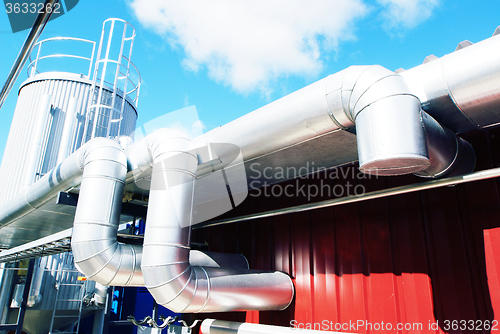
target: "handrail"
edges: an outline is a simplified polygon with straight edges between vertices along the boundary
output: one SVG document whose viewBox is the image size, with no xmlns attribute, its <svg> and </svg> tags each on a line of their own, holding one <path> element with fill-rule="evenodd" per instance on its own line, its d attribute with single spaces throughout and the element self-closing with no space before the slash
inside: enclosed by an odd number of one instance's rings
<svg viewBox="0 0 500 334">
<path fill-rule="evenodd" d="M 93 64 L 95 49 L 96 42 L 90 40 L 78 38 L 68 37 L 54 37 L 37 42 L 34 47 L 38 47 L 36 56 L 33 61 L 30 53 L 29 60 L 29 64 L 27 67 L 27 73 L 29 78 L 30 78 L 37 74 L 41 73 L 38 69 L 38 62 L 44 59 L 51 58 L 68 58 L 88 60 L 89 61 L 89 65 L 87 73 L 87 78 L 90 78 L 91 69 Z M 92 51 L 90 57 L 86 57 L 78 55 L 72 54 L 66 54 L 62 53 L 56 54 L 51 54 L 44 56 L 40 56 L 42 47 L 45 43 L 52 42 L 56 41 L 74 41 L 87 43 L 92 44 Z"/>
</svg>

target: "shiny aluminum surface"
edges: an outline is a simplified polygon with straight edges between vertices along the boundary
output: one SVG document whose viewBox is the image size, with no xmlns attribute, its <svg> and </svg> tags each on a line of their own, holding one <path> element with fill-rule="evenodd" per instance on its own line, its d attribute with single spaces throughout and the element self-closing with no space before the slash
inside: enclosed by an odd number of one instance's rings
<svg viewBox="0 0 500 334">
<path fill-rule="evenodd" d="M 498 106 L 500 102 L 500 63 L 497 58 L 500 51 L 500 36 L 497 35 L 421 65 L 401 73 L 411 90 L 421 100 L 423 109 L 441 123 L 457 133 L 461 133 L 498 123 L 500 115 Z"/>
<path fill-rule="evenodd" d="M 6 202 L 29 184 L 47 173 L 59 163 L 58 158 L 62 146 L 67 147 L 66 156 L 81 146 L 84 127 L 83 118 L 89 98 L 90 81 L 75 74 L 51 72 L 39 74 L 25 81 L 19 91 L 19 96 L 0 169 L 0 205 Z M 127 101 L 121 127 L 122 134 L 129 135 L 134 131 L 137 117 L 137 113 L 134 107 Z M 50 96 L 49 108 L 42 108 L 44 101 L 43 96 Z M 74 115 L 75 120 L 66 122 L 66 115 Z M 38 142 L 36 152 L 30 147 Z M 65 131 L 65 126 L 71 126 L 71 132 Z M 39 134 L 39 139 L 33 138 Z"/>
<path fill-rule="evenodd" d="M 427 168 L 413 174 L 418 176 L 431 178 L 442 177 L 446 177 L 469 174 L 474 170 L 476 160 L 474 151 L 470 144 L 461 138 L 457 136 L 449 129 L 441 125 L 425 112 L 422 112 L 422 119 L 426 133 L 427 145 L 431 165 Z"/>
<path fill-rule="evenodd" d="M 117 240 L 117 231 L 119 223 L 125 178 L 127 168 L 126 157 L 118 143 L 112 140 L 98 138 L 99 140 L 92 140 L 76 152 L 83 169 L 79 199 L 76 211 L 71 244 L 76 266 L 88 277 L 103 285 L 119 285 L 142 286 L 144 282 L 140 268 L 140 259 L 142 255 L 142 246 L 121 244 Z"/>
<path fill-rule="evenodd" d="M 203 334 L 291 334 L 299 332 L 305 334 L 319 334 L 338 333 L 349 334 L 348 332 L 342 331 L 330 331 L 324 330 L 324 326 L 315 326 L 318 330 L 291 327 L 275 326 L 260 324 L 235 322 L 211 319 L 204 319 L 200 327 L 200 332 Z M 301 324 L 303 328 L 306 325 Z M 311 325 L 312 328 L 315 325 Z"/>
<path fill-rule="evenodd" d="M 173 130 L 156 131 L 151 138 L 151 152 L 153 163 L 152 179 L 148 207 L 142 267 L 145 285 L 158 303 L 176 312 L 192 313 L 196 312 L 221 312 L 239 310 L 263 310 L 284 309 L 289 305 L 293 297 L 293 284 L 288 276 L 280 272 L 253 271 L 246 269 L 231 269 L 192 266 L 189 261 L 190 240 L 194 183 L 198 161 L 196 156 L 190 153 L 195 147 L 183 134 Z"/>
</svg>

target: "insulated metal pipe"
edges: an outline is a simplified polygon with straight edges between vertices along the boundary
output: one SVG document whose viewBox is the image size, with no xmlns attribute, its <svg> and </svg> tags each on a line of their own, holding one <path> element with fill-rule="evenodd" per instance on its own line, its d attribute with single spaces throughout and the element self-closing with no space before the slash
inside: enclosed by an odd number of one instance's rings
<svg viewBox="0 0 500 334">
<path fill-rule="evenodd" d="M 192 266 L 189 261 L 190 239 L 194 182 L 197 165 L 197 156 L 192 153 L 194 148 L 192 143 L 183 133 L 173 130 L 160 130 L 151 135 L 149 151 L 153 162 L 153 166 L 145 235 L 142 269 L 146 286 L 157 302 L 175 312 L 221 312 L 241 310 L 269 310 L 284 309 L 290 304 L 294 293 L 293 284 L 286 274 L 279 272 L 256 271 L 245 269 L 230 269 Z"/>
<path fill-rule="evenodd" d="M 468 174 L 472 172 L 475 166 L 475 152 L 469 143 L 457 136 L 449 129 L 441 125 L 425 112 L 422 111 L 422 121 L 424 125 L 426 136 L 427 146 L 431 163 L 429 167 L 423 170 L 414 173 L 414 175 L 428 178 L 447 177 Z"/>
<path fill-rule="evenodd" d="M 109 287 L 96 282 L 95 284 L 94 293 L 94 298 L 95 302 L 98 306 L 102 307 L 106 306 Z"/>
<path fill-rule="evenodd" d="M 343 117 L 342 112 L 355 124 L 357 141 L 360 170 L 366 173 L 381 175 L 393 175 L 406 174 L 418 171 L 430 165 L 426 143 L 425 132 L 420 117 L 420 102 L 417 97 L 412 94 L 401 76 L 380 66 L 364 66 L 350 67 L 345 71 L 339 88 L 330 94 L 330 108 L 333 117 Z"/>
<path fill-rule="evenodd" d="M 309 141 L 328 133 L 345 130 L 356 133 L 358 154 L 361 172 L 380 175 L 395 175 L 412 173 L 427 168 L 438 159 L 428 156 L 434 154 L 442 155 L 447 153 L 435 151 L 444 146 L 434 145 L 432 153 L 428 151 L 426 133 L 421 118 L 421 103 L 402 76 L 375 64 L 374 66 L 353 66 L 329 76 L 203 135 L 195 140 L 197 146 L 204 146 L 203 140 L 209 143 L 230 143 L 240 147 L 245 163 Z M 222 157 L 231 155 L 221 147 L 219 154 Z M 439 166 L 433 166 L 433 175 L 438 175 Z M 354 148 L 346 146 L 346 150 Z"/>
<path fill-rule="evenodd" d="M 318 330 L 305 329 L 301 328 L 266 325 L 259 324 L 235 322 L 210 319 L 204 319 L 200 328 L 201 334 L 296 334 L 297 332 L 307 334 L 337 333 L 350 334 L 346 332 L 340 332 L 324 330 L 324 323 L 318 323 Z"/>
<path fill-rule="evenodd" d="M 123 194 L 123 186 L 127 168 L 126 158 L 118 143 L 112 140 L 103 138 L 97 138 L 84 145 L 43 177 L 16 196 L 0 208 L 0 225 L 7 225 L 13 221 L 37 209 L 45 203 L 53 199 L 60 191 L 64 191 L 81 184 L 79 200 L 76 211 L 72 242 L 72 249 L 76 265 L 84 274 L 105 285 L 109 284 L 143 286 L 142 274 L 139 265 L 142 252 L 142 247 L 134 245 L 127 245 L 116 242 L 117 231 Z"/>
<path fill-rule="evenodd" d="M 88 277 L 103 285 L 140 286 L 144 285 L 140 263 L 142 252 L 142 246 L 125 244 L 117 242 L 117 232 L 120 219 L 121 207 L 127 170 L 127 159 L 118 142 L 107 139 L 91 141 L 78 151 L 83 169 L 79 198 L 76 210 L 71 245 L 76 266 Z"/>
<path fill-rule="evenodd" d="M 190 250 L 189 259 L 190 264 L 194 266 L 213 267 L 229 268 L 238 269 L 249 269 L 249 264 L 247 259 L 243 255 L 239 254 L 232 254 L 206 251 Z"/>
<path fill-rule="evenodd" d="M 422 104 L 422 108 L 438 121 L 456 133 L 460 133 L 500 123 L 498 117 L 498 107 L 500 103 L 500 62 L 498 58 L 500 51 L 500 34 L 484 40 L 418 66 L 401 73 L 410 89 L 420 100 Z"/>
<path fill-rule="evenodd" d="M 62 163 L 49 172 L 36 182 L 21 192 L 8 202 L 3 205 L 0 209 L 0 226 L 8 225 L 10 223 L 37 209 L 45 203 L 53 199 L 61 191 L 66 191 L 72 187 L 76 186 L 80 183 L 83 167 L 80 160 L 80 155 L 83 150 L 82 148 L 71 155 Z"/>
<path fill-rule="evenodd" d="M 34 47 L 47 22 L 48 22 L 53 11 L 47 11 L 43 10 L 37 17 L 12 67 L 4 85 L 0 93 L 0 110 L 19 75 Z M 53 9 L 55 4 L 59 2 L 59 0 L 45 0 L 44 7 L 46 9 L 49 4 Z"/>
</svg>

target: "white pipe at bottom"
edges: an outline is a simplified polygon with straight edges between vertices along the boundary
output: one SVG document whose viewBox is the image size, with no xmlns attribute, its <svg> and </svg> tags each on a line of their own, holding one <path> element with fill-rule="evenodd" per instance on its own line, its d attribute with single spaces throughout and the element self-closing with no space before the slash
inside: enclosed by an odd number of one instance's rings
<svg viewBox="0 0 500 334">
<path fill-rule="evenodd" d="M 311 330 L 307 329 L 300 329 L 292 327 L 287 327 L 267 325 L 247 323 L 235 322 L 210 319 L 205 319 L 201 325 L 201 333 L 206 334 L 279 334 L 295 334 L 299 333 L 302 334 L 337 333 L 348 334 L 350 333 L 343 332 Z"/>
</svg>

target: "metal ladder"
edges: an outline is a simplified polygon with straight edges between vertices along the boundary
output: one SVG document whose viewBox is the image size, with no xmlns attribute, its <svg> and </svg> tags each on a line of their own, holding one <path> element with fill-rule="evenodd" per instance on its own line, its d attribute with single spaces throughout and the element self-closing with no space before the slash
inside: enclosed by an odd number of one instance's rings
<svg viewBox="0 0 500 334">
<path fill-rule="evenodd" d="M 86 290 L 86 281 L 76 281 L 78 271 L 74 267 L 72 253 L 64 253 L 62 260 L 57 269 L 56 284 L 56 293 L 54 307 L 51 322 L 49 334 L 51 334 L 58 328 L 54 328 L 56 318 L 73 318 L 76 320 L 72 330 L 66 331 L 58 331 L 54 333 L 60 334 L 64 333 L 73 334 L 77 334 L 79 330 L 83 306 L 83 301 Z M 78 294 L 78 298 L 75 298 L 77 289 L 79 289 Z M 67 306 L 73 306 L 77 304 L 77 308 Z M 67 295 L 69 291 L 70 296 Z"/>
</svg>

